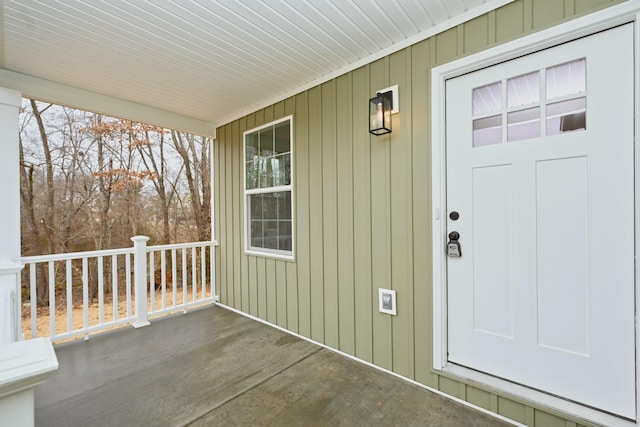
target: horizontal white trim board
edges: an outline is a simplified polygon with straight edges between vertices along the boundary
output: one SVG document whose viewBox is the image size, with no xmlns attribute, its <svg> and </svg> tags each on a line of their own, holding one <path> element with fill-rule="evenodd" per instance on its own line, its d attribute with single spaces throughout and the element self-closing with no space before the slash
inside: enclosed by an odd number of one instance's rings
<svg viewBox="0 0 640 427">
<path fill-rule="evenodd" d="M 167 128 L 203 136 L 209 136 L 215 139 L 216 129 L 212 123 L 189 117 L 141 104 L 116 98 L 95 92 L 77 88 L 0 68 L 0 86 L 21 92 L 22 96 L 69 107 Z"/>
<path fill-rule="evenodd" d="M 308 342 L 355 361 L 405 381 L 409 383 L 463 405 L 485 414 L 489 415 L 497 419 L 518 427 L 526 427 L 525 425 L 473 404 L 435 389 L 391 371 L 349 354 L 333 348 L 309 338 L 293 332 L 287 329 L 236 309 L 218 302 L 215 305 L 274 328 Z"/>
</svg>

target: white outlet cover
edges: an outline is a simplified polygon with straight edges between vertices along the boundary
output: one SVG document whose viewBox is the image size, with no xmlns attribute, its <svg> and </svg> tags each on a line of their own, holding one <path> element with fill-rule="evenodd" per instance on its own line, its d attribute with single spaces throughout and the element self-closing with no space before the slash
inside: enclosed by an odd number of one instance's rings
<svg viewBox="0 0 640 427">
<path fill-rule="evenodd" d="M 396 291 L 394 290 L 379 288 L 379 310 L 380 312 L 392 315 L 397 315 L 396 295 Z"/>
</svg>

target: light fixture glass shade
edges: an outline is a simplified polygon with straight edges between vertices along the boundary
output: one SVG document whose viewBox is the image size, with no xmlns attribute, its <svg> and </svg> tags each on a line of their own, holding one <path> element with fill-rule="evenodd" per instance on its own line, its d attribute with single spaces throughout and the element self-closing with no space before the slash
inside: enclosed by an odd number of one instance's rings
<svg viewBox="0 0 640 427">
<path fill-rule="evenodd" d="M 370 111 L 369 132 L 375 135 L 381 135 L 393 132 L 392 131 L 391 120 L 392 98 L 392 91 L 382 93 L 378 93 L 377 96 L 369 100 Z"/>
</svg>

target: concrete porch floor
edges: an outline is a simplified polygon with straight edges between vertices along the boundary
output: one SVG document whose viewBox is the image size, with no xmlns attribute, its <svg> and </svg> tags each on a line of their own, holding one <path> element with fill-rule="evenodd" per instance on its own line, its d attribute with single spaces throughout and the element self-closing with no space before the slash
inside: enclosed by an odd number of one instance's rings
<svg viewBox="0 0 640 427">
<path fill-rule="evenodd" d="M 250 426 L 369 426 L 373 425 L 420 426 L 503 426 L 508 424 L 385 373 L 220 307 L 210 306 L 187 314 L 154 321 L 151 326 L 139 329 L 127 328 L 92 337 L 89 341 L 78 341 L 55 346 L 60 368 L 36 389 L 36 426 Z"/>
</svg>

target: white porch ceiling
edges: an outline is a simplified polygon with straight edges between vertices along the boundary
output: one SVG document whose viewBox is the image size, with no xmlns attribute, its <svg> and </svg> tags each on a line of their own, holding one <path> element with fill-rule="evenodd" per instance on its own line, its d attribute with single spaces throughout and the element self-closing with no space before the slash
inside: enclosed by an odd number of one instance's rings
<svg viewBox="0 0 640 427">
<path fill-rule="evenodd" d="M 181 115 L 217 124 L 222 124 L 251 111 L 364 64 L 446 28 L 507 3 L 511 0 L 146 0 L 1 0 L 3 38 L 0 48 L 0 68 L 164 110 Z"/>
</svg>

